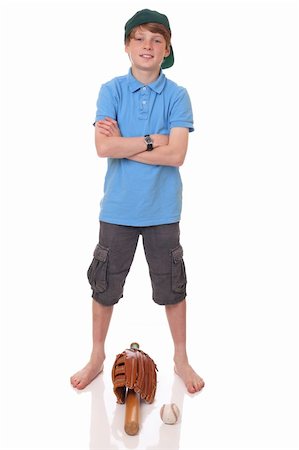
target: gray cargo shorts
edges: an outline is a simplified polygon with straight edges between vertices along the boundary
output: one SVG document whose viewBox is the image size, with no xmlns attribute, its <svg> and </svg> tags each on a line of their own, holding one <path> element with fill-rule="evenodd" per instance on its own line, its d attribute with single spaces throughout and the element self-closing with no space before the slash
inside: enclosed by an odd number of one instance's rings
<svg viewBox="0 0 299 450">
<path fill-rule="evenodd" d="M 168 305 L 175 304 L 185 299 L 186 295 L 186 275 L 182 248 L 179 240 L 180 234 L 179 223 L 175 223 L 155 226 L 139 227 L 117 225 L 104 222 L 100 222 L 99 242 L 95 249 L 92 261 L 87 273 L 89 282 L 91 286 L 93 299 L 103 305 L 110 306 L 117 303 L 123 296 L 123 288 L 133 260 L 139 238 L 141 234 L 146 258 L 148 264 L 152 287 L 152 298 L 157 304 Z"/>
</svg>

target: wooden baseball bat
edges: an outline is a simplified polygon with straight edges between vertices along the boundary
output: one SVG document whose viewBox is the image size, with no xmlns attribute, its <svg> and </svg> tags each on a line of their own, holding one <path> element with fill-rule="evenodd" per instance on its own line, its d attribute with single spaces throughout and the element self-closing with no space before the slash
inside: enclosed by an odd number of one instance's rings
<svg viewBox="0 0 299 450">
<path fill-rule="evenodd" d="M 126 398 L 125 407 L 125 420 L 124 427 L 125 431 L 128 435 L 132 435 L 132 436 L 137 434 L 139 430 L 140 418 L 140 396 L 132 389 L 128 389 Z M 132 349 L 136 348 L 139 349 L 139 343 L 132 343 L 130 347 Z"/>
<path fill-rule="evenodd" d="M 140 401 L 139 394 L 135 393 L 134 389 L 128 389 L 126 400 L 125 418 L 125 422 L 124 426 L 125 432 L 129 435 L 135 435 L 139 432 L 140 415 Z"/>
</svg>

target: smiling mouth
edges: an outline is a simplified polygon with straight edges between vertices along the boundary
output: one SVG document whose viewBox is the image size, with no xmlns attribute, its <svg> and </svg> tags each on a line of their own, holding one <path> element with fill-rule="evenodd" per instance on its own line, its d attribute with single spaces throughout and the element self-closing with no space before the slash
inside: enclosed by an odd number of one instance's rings
<svg viewBox="0 0 299 450">
<path fill-rule="evenodd" d="M 153 55 L 146 54 L 142 54 L 139 56 L 145 59 L 152 59 L 153 57 Z"/>
</svg>

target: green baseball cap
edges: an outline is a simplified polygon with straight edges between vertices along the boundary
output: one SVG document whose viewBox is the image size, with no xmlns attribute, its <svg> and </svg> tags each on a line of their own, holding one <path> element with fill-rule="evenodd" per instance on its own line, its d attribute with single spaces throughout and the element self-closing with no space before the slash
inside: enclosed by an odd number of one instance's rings
<svg viewBox="0 0 299 450">
<path fill-rule="evenodd" d="M 148 23 L 158 23 L 164 25 L 165 28 L 169 30 L 171 35 L 171 30 L 167 16 L 156 11 L 147 9 L 144 9 L 137 12 L 134 16 L 129 19 L 125 25 L 125 41 L 130 33 L 132 29 L 140 25 Z M 174 55 L 173 50 L 171 45 L 170 47 L 170 54 L 164 60 L 161 66 L 163 70 L 170 67 L 174 64 Z"/>
</svg>

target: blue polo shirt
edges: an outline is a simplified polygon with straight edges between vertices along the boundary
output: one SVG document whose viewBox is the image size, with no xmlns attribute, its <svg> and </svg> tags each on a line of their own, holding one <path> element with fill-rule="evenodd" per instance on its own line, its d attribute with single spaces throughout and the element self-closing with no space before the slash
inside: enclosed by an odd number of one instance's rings
<svg viewBox="0 0 299 450">
<path fill-rule="evenodd" d="M 178 167 L 145 164 L 124 158 L 108 158 L 107 169 L 104 186 L 104 195 L 100 204 L 100 220 L 115 224 L 133 226 L 150 226 L 177 222 L 180 220 L 182 204 L 182 183 Z M 175 127 L 183 127 L 193 131 L 193 119 L 191 103 L 186 89 L 166 78 L 162 71 L 157 79 L 149 85 L 144 85 L 132 76 L 131 69 L 127 75 L 114 78 L 101 86 L 97 103 L 96 121 L 109 117 L 117 121 L 123 137 L 139 137 L 148 134 L 164 134 L 169 135 L 171 129 Z"/>
</svg>

